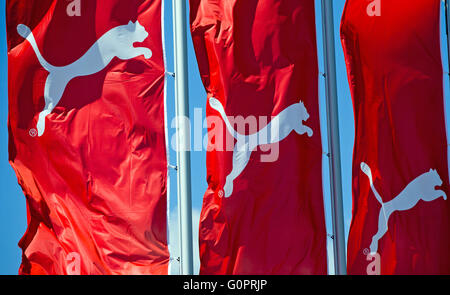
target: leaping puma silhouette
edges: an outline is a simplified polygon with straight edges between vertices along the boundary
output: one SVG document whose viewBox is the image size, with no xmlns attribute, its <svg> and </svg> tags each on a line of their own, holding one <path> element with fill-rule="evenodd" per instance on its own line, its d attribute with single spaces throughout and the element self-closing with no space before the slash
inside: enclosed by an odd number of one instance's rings
<svg viewBox="0 0 450 295">
<path fill-rule="evenodd" d="M 220 101 L 211 96 L 209 103 L 212 108 L 219 112 L 229 132 L 237 141 L 234 147 L 233 154 L 232 171 L 226 178 L 226 182 L 224 186 L 224 196 L 229 197 L 233 191 L 233 181 L 240 175 L 247 165 L 253 151 L 257 146 L 276 143 L 281 141 L 287 137 L 293 130 L 300 135 L 307 133 L 310 138 L 313 134 L 312 129 L 307 126 L 303 125 L 303 121 L 309 120 L 309 115 L 302 101 L 289 106 L 272 119 L 271 122 L 258 132 L 253 134 L 247 135 L 239 134 L 232 126 Z M 260 134 L 266 134 L 269 136 L 260 136 Z"/>
<path fill-rule="evenodd" d="M 371 169 L 366 163 L 362 162 L 360 166 L 361 170 L 369 179 L 370 187 L 377 200 L 382 206 L 380 210 L 378 224 L 378 231 L 372 238 L 370 249 L 371 253 L 376 253 L 378 249 L 378 242 L 385 234 L 388 230 L 388 221 L 391 214 L 396 211 L 404 211 L 413 208 L 421 200 L 428 202 L 435 200 L 441 197 L 445 200 L 447 200 L 447 196 L 444 191 L 435 189 L 436 186 L 441 186 L 443 182 L 436 170 L 430 169 L 430 171 L 419 176 L 409 183 L 398 196 L 391 200 L 384 203 L 380 195 L 373 184 L 373 179 Z"/>
<path fill-rule="evenodd" d="M 42 67 L 49 72 L 45 85 L 44 95 L 45 101 L 45 106 L 43 110 L 39 115 L 37 126 L 38 136 L 43 135 L 45 128 L 45 117 L 50 114 L 59 102 L 64 92 L 67 85 L 72 79 L 76 77 L 92 75 L 102 70 L 116 57 L 123 60 L 127 60 L 135 58 L 142 55 L 148 60 L 152 55 L 152 51 L 144 47 L 132 47 L 135 42 L 142 42 L 148 37 L 148 33 L 142 25 L 137 21 L 134 23 L 130 21 L 127 25 L 118 26 L 108 31 L 94 43 L 82 57 L 69 65 L 60 67 L 52 65 L 44 59 L 38 47 L 31 29 L 25 25 L 21 24 L 17 26 L 18 33 L 30 43 Z"/>
</svg>

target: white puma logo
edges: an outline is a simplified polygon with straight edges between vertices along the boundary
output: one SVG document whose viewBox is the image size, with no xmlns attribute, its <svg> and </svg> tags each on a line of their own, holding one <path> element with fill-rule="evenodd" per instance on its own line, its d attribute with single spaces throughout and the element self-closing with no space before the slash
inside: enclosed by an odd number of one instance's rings
<svg viewBox="0 0 450 295">
<path fill-rule="evenodd" d="M 29 27 L 20 23 L 17 27 L 18 33 L 30 43 L 42 67 L 49 72 L 45 85 L 44 95 L 45 101 L 45 105 L 44 109 L 39 115 L 37 126 L 38 136 L 43 135 L 45 128 L 45 117 L 50 114 L 59 102 L 64 92 L 67 85 L 72 79 L 76 77 L 92 75 L 102 70 L 116 57 L 123 60 L 127 60 L 135 58 L 142 55 L 148 60 L 152 55 L 152 50 L 142 47 L 132 47 L 135 42 L 142 42 L 148 37 L 148 33 L 142 25 L 137 21 L 134 23 L 130 21 L 127 25 L 118 26 L 110 30 L 100 37 L 81 58 L 66 66 L 60 67 L 54 66 L 47 62 L 40 52 L 33 34 Z"/>
<path fill-rule="evenodd" d="M 381 197 L 374 186 L 371 169 L 366 163 L 362 162 L 360 166 L 363 173 L 367 175 L 369 179 L 371 189 L 373 192 L 377 200 L 382 206 L 379 216 L 378 227 L 378 232 L 373 236 L 370 248 L 371 253 L 376 253 L 378 249 L 378 242 L 385 234 L 388 230 L 388 221 L 391 214 L 396 211 L 404 211 L 413 208 L 421 200 L 428 202 L 435 200 L 441 197 L 445 200 L 448 198 L 444 191 L 435 189 L 436 186 L 441 186 L 443 182 L 436 170 L 430 169 L 430 171 L 419 176 L 409 183 L 406 187 L 400 194 L 390 201 L 384 203 Z"/>
<path fill-rule="evenodd" d="M 271 122 L 258 132 L 250 135 L 243 135 L 234 130 L 229 120 L 221 103 L 215 97 L 209 98 L 209 103 L 212 108 L 219 112 L 228 130 L 237 141 L 234 147 L 233 154 L 232 171 L 226 178 L 226 182 L 224 186 L 224 193 L 225 197 L 229 197 L 233 191 L 233 181 L 240 175 L 247 165 L 253 150 L 260 145 L 273 144 L 281 141 L 287 137 L 294 130 L 300 135 L 307 133 L 310 138 L 313 134 L 312 129 L 307 126 L 303 125 L 303 121 L 309 120 L 309 115 L 302 101 L 289 106 L 272 119 Z M 269 136 L 259 136 L 265 134 Z"/>
</svg>

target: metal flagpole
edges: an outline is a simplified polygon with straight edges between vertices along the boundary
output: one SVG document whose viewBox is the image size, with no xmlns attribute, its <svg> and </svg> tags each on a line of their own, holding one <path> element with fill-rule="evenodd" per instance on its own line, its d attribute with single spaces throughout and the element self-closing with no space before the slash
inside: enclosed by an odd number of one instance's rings
<svg viewBox="0 0 450 295">
<path fill-rule="evenodd" d="M 449 71 L 449 76 L 450 74 L 450 40 L 449 36 L 450 28 L 450 23 L 449 19 L 450 15 L 450 8 L 449 1 L 447 0 L 445 0 L 445 7 L 446 25 L 447 44 L 448 55 Z"/>
<path fill-rule="evenodd" d="M 343 208 L 342 191 L 342 185 L 339 134 L 336 72 L 335 49 L 334 27 L 333 8 L 332 0 L 322 0 L 322 8 L 324 55 L 327 107 L 328 146 L 329 150 L 330 178 L 330 183 L 332 206 L 332 215 L 335 270 L 336 275 L 346 275 L 346 255 Z"/>
<path fill-rule="evenodd" d="M 175 73 L 176 102 L 177 114 L 177 138 L 178 172 L 178 199 L 180 226 L 181 273 L 184 275 L 193 275 L 193 270 L 192 215 L 191 186 L 190 138 L 190 129 L 185 119 L 189 117 L 188 84 L 187 42 L 187 35 L 186 0 L 173 0 L 174 35 Z"/>
</svg>

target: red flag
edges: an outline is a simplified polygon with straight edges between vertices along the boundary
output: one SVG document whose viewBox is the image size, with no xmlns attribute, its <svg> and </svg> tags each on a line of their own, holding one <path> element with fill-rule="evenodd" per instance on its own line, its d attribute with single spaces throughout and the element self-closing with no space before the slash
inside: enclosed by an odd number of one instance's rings
<svg viewBox="0 0 450 295">
<path fill-rule="evenodd" d="M 318 96 L 318 74 L 314 0 L 225 1 L 191 0 L 191 30 L 201 75 L 208 94 L 207 111 L 209 130 L 209 143 L 207 157 L 207 178 L 209 187 L 204 196 L 199 236 L 200 244 L 201 274 L 327 274 L 326 239 L 321 176 L 322 172 L 322 151 L 319 121 Z"/>
<path fill-rule="evenodd" d="M 20 274 L 167 274 L 169 258 L 166 224 L 167 194 L 167 172 L 164 98 L 165 76 L 162 42 L 161 0 L 123 1 L 118 0 L 82 1 L 79 8 L 75 1 L 31 1 L 7 0 L 7 15 L 9 74 L 9 144 L 10 160 L 27 200 L 28 216 L 28 228 L 20 243 L 24 254 Z"/>
<path fill-rule="evenodd" d="M 372 1 L 348 0 L 345 7 L 341 30 L 355 112 L 356 134 L 353 162 L 353 216 L 348 243 L 348 270 L 350 274 L 380 273 L 385 274 L 450 274 L 450 209 L 448 184 L 447 145 L 443 97 L 443 73 L 440 49 L 440 1 L 404 0 L 380 2 Z"/>
</svg>

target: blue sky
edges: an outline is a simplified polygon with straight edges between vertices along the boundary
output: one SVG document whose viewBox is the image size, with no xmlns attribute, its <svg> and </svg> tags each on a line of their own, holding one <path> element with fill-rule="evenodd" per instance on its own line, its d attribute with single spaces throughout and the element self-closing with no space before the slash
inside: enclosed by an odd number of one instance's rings
<svg viewBox="0 0 450 295">
<path fill-rule="evenodd" d="M 26 208 L 25 199 L 13 171 L 8 162 L 8 144 L 7 121 L 8 108 L 7 99 L 7 63 L 5 25 L 5 0 L 0 0 L 0 146 L 0 184 L 3 189 L 0 196 L 0 274 L 17 274 L 21 259 L 21 251 L 17 245 L 26 228 Z M 334 0 L 335 33 L 336 43 L 337 71 L 341 141 L 345 226 L 347 236 L 351 217 L 351 170 L 354 135 L 353 109 L 348 85 L 344 58 L 339 36 L 339 25 L 345 0 Z M 201 207 L 203 195 L 207 187 L 206 178 L 206 158 L 205 151 L 200 152 L 192 152 L 192 191 L 194 219 L 194 236 L 197 237 L 198 217 Z M 206 94 L 200 79 L 191 39 L 188 33 L 189 80 L 190 112 L 192 117 L 195 108 L 202 109 L 205 117 L 204 109 L 206 102 Z M 173 71 L 172 2 L 165 0 L 165 37 L 167 61 L 167 71 Z M 177 244 L 176 197 L 176 175 L 175 171 L 170 171 L 171 183 L 171 217 L 170 221 L 171 229 L 172 255 L 177 256 L 178 249 Z M 328 159 L 323 157 L 323 173 L 324 201 L 328 233 L 331 233 L 331 223 L 328 164 Z M 320 77 L 319 84 L 323 149 L 327 151 L 324 80 Z M 319 71 L 323 72 L 322 28 L 321 23 L 320 0 L 316 0 L 317 33 L 319 60 Z M 169 76 L 167 86 L 167 104 L 169 125 L 174 115 L 174 102 L 173 79 Z M 442 30 L 442 49 L 444 69 L 447 73 L 447 54 L 445 30 Z M 332 259 L 331 240 L 328 240 L 330 273 L 334 273 Z M 176 165 L 176 151 L 170 150 L 171 164 Z M 445 76 L 444 82 L 446 97 L 448 92 L 448 76 Z M 169 139 L 173 136 L 175 130 L 169 127 Z M 444 29 L 445 20 L 443 16 L 441 22 Z M 446 107 L 448 123 L 449 108 Z M 198 255 L 195 262 L 198 269 Z M 205 129 L 202 134 L 207 134 Z"/>
</svg>

